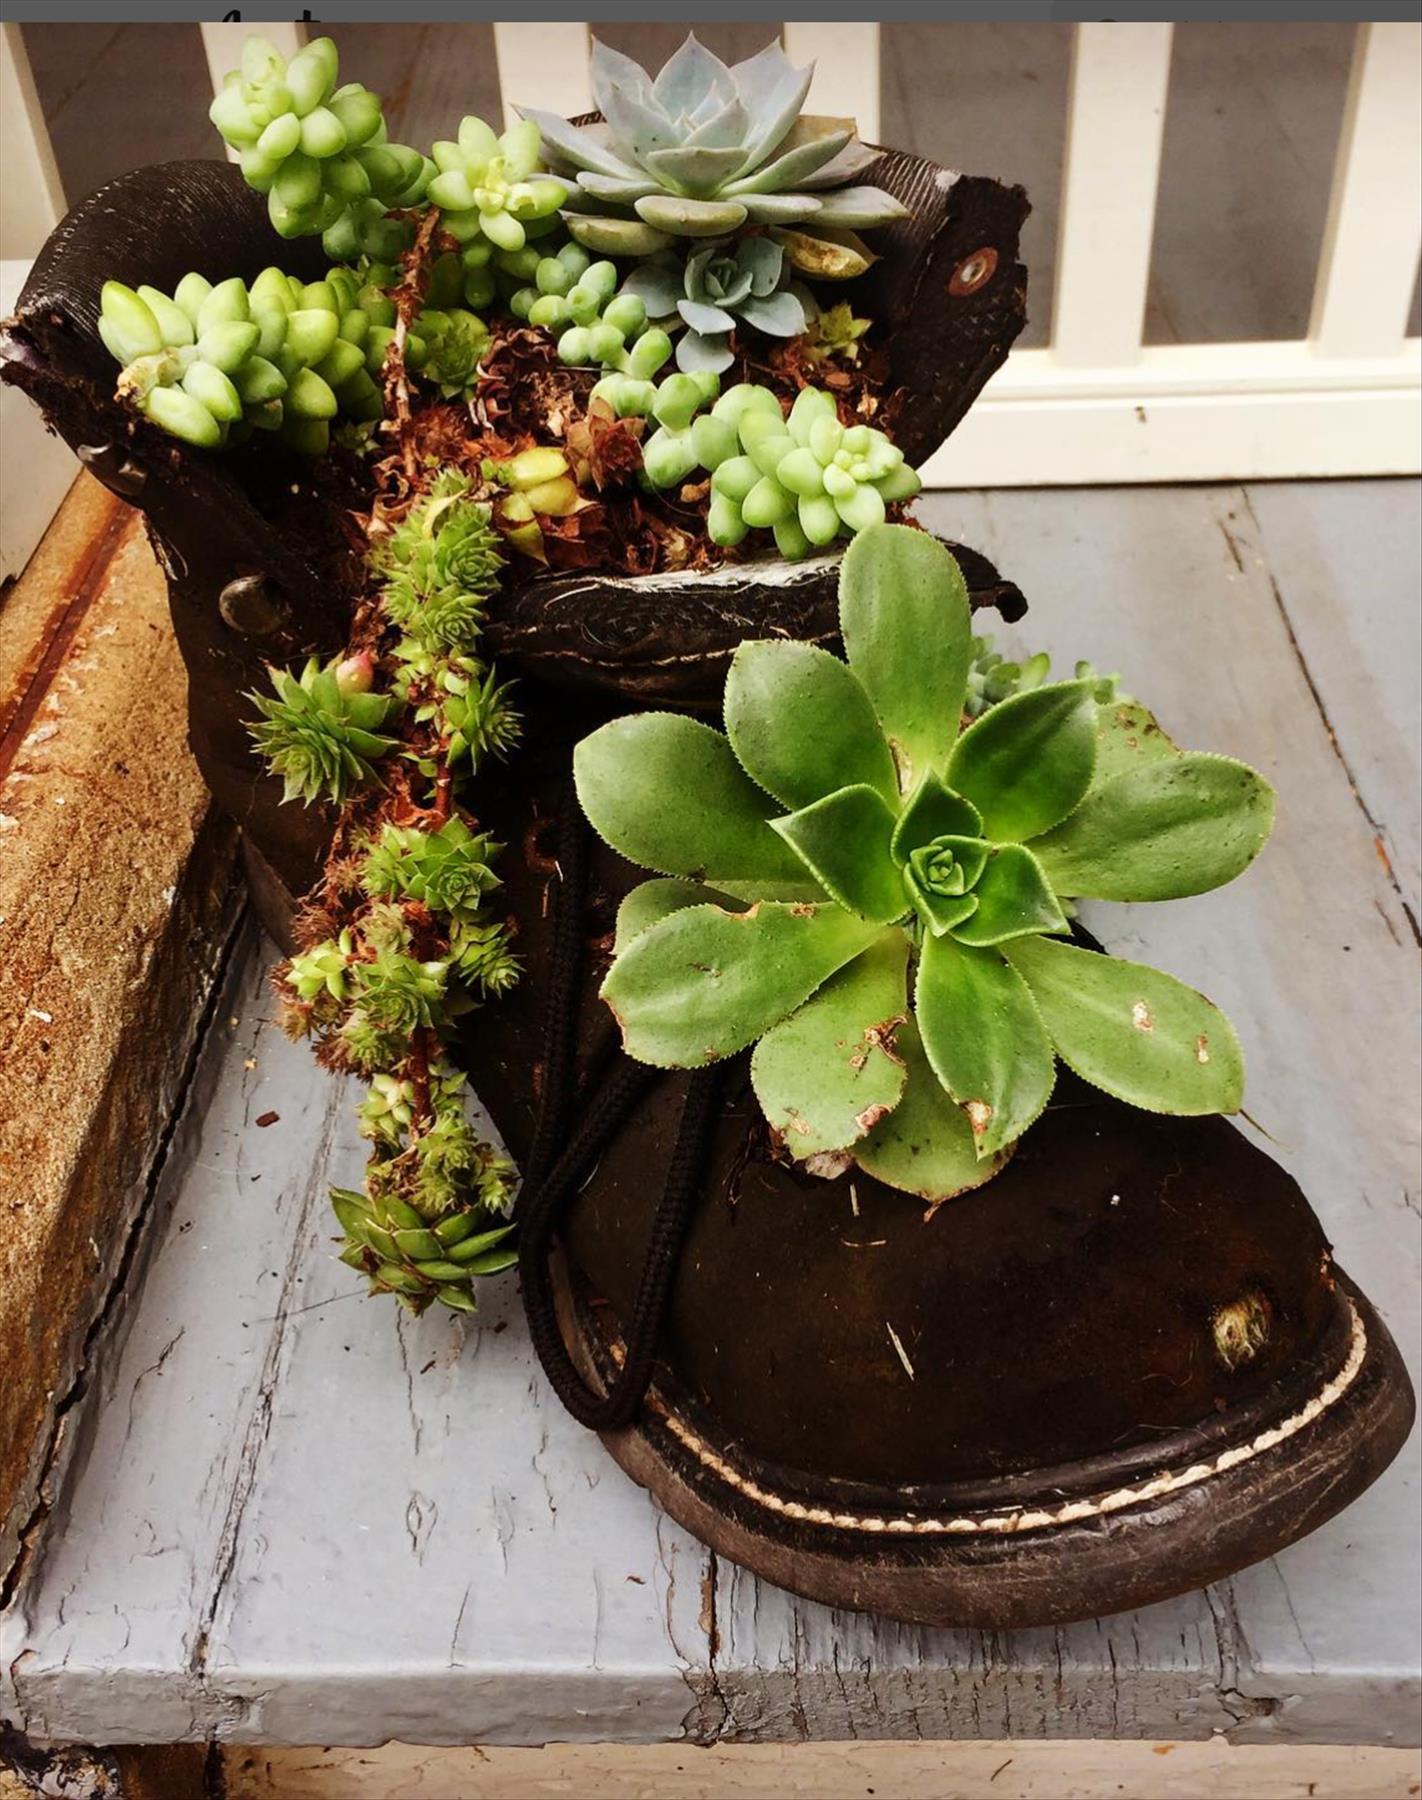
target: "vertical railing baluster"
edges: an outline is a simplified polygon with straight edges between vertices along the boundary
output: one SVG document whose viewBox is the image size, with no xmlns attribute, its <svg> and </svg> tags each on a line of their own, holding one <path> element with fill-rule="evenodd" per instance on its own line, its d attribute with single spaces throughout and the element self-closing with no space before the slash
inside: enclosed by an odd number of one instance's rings
<svg viewBox="0 0 1422 1800">
<path fill-rule="evenodd" d="M 1359 23 L 1309 331 L 1314 352 L 1326 356 L 1392 357 L 1401 350 L 1422 244 L 1422 101 L 1417 74 L 1422 57 L 1422 25 L 1413 22 Z"/>
<path fill-rule="evenodd" d="M 1082 23 L 1077 25 L 1073 48 L 1052 329 L 1053 358 L 1064 366 L 1127 367 L 1139 357 L 1150 264 L 1173 29 L 1169 23 Z"/>
<path fill-rule="evenodd" d="M 0 26 L 0 148 L 5 180 L 0 185 L 0 260 L 32 260 L 66 208 L 63 190 L 18 22 Z"/>
<path fill-rule="evenodd" d="M 515 104 L 537 106 L 540 110 L 573 117 L 593 110 L 588 62 L 589 45 L 587 24 L 494 22 L 500 89 L 506 124 L 516 121 Z"/>
<path fill-rule="evenodd" d="M 876 22 L 785 22 L 782 33 L 785 50 L 798 66 L 812 60 L 817 67 L 807 106 L 813 113 L 855 118 L 860 138 L 872 144 L 880 140 L 880 25 Z"/>
</svg>

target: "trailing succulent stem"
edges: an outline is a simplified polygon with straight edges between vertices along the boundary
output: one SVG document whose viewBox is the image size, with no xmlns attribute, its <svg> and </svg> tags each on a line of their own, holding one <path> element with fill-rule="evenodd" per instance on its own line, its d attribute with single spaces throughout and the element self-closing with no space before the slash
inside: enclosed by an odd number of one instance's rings
<svg viewBox="0 0 1422 1800">
<path fill-rule="evenodd" d="M 820 1168 L 854 1162 L 887 1183 L 936 1200 L 985 1181 L 1048 1103 L 1057 1059 L 1127 1103 L 1170 1114 L 1233 1112 L 1241 1105 L 1243 1069 L 1238 1040 L 1223 1013 L 1173 977 L 1066 942 L 1074 899 L 1158 900 L 1204 892 L 1240 874 L 1272 828 L 1273 790 L 1243 763 L 1177 750 L 1145 710 L 1082 664 L 1074 680 L 1049 683 L 1044 659 L 1010 671 L 972 638 L 966 588 L 954 559 L 929 535 L 901 526 L 869 524 L 844 553 L 839 613 L 848 662 L 795 641 L 744 642 L 733 657 L 724 699 L 725 735 L 685 716 L 651 713 L 613 721 L 579 744 L 574 763 L 579 797 L 591 824 L 613 848 L 658 876 L 630 893 L 619 914 L 615 959 L 602 989 L 632 1057 L 659 1066 L 696 1067 L 754 1046 L 751 1077 L 766 1116 L 789 1153 Z"/>
<path fill-rule="evenodd" d="M 344 804 L 327 876 L 298 921 L 301 947 L 276 973 L 287 1030 L 315 1038 L 323 1062 L 369 1078 L 359 1129 L 372 1145 L 365 1193 L 337 1189 L 332 1200 L 345 1235 L 342 1258 L 417 1313 L 436 1299 L 457 1310 L 474 1310 L 473 1280 L 509 1266 L 514 1169 L 466 1115 L 464 1082 L 444 1051 L 456 1020 L 518 978 L 508 926 L 491 914 L 500 849 L 459 806 L 455 784 L 487 757 L 511 746 L 518 728 L 506 691 L 476 653 L 485 607 L 505 564 L 488 507 L 472 497 L 466 476 L 445 470 L 370 555 L 372 570 L 382 581 L 379 640 L 323 668 L 313 660 L 299 679 L 273 670 L 274 697 L 252 696 L 263 716 L 251 734 L 290 798 Z"/>
</svg>

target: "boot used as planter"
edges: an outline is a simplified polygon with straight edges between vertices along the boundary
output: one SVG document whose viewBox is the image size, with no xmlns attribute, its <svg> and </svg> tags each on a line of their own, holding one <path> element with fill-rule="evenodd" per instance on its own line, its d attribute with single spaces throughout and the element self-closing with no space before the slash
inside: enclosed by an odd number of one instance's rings
<svg viewBox="0 0 1422 1800">
<path fill-rule="evenodd" d="M 773 48 L 730 70 L 691 40 L 655 79 L 599 46 L 590 121 L 532 113 L 501 137 L 470 119 L 429 158 L 386 140 L 377 97 L 340 79 L 329 39 L 286 62 L 254 39 L 212 111 L 241 162 L 146 169 L 101 189 L 56 230 L 5 332 L 2 363 L 100 477 L 147 513 L 190 675 L 192 744 L 215 796 L 243 823 L 258 904 L 290 954 L 275 976 L 288 1021 L 330 1066 L 367 1076 L 368 1186 L 333 1195 L 346 1263 L 406 1306 L 475 1310 L 478 1283 L 519 1262 L 532 1339 L 562 1401 L 675 1516 L 719 1551 L 806 1595 L 931 1622 L 1015 1626 L 1134 1606 L 1216 1578 L 1302 1535 L 1374 1480 L 1407 1435 L 1413 1397 L 1387 1331 L 1339 1270 L 1298 1186 L 1235 1130 L 1243 1067 L 1229 1021 L 1171 977 L 1100 955 L 1075 920 L 1075 901 L 1197 894 L 1241 873 L 1269 833 L 1273 794 L 1242 764 L 1182 751 L 1114 681 L 1002 663 L 969 626 L 976 606 L 1020 617 L 1023 600 L 980 556 L 908 528 L 915 473 L 1001 362 L 1024 317 L 1020 192 L 859 145 L 845 123 L 801 114 L 808 78 Z M 508 1156 L 469 1122 L 462 1070 L 490 1110 Z"/>
</svg>

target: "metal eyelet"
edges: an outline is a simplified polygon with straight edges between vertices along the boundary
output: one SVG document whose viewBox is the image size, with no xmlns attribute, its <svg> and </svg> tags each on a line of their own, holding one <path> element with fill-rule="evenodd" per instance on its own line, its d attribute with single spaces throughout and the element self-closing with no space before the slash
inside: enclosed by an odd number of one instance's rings
<svg viewBox="0 0 1422 1800">
<path fill-rule="evenodd" d="M 118 497 L 132 503 L 139 499 L 147 483 L 147 471 L 124 452 L 121 447 L 112 443 L 96 445 L 80 445 L 77 450 L 78 458 L 87 471 Z"/>
<path fill-rule="evenodd" d="M 263 574 L 239 575 L 221 589 L 218 599 L 219 612 L 227 625 L 243 636 L 267 636 L 281 629 L 289 618 L 290 608 L 278 591 Z"/>
<path fill-rule="evenodd" d="M 997 250 L 990 246 L 984 246 L 963 259 L 953 270 L 948 283 L 948 293 L 955 297 L 970 295 L 983 287 L 995 274 L 999 259 Z"/>
</svg>

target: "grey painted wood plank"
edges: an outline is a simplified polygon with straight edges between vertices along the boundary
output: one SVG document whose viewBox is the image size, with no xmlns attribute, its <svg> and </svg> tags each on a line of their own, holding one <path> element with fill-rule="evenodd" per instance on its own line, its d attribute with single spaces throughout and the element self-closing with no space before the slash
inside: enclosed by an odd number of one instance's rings
<svg viewBox="0 0 1422 1800">
<path fill-rule="evenodd" d="M 18 1705 L 36 1735 L 150 1741 L 218 1735 L 251 1742 L 375 1742 L 392 1735 L 432 1742 L 675 1737 L 692 1700 L 682 1671 L 705 1647 L 698 1624 L 705 1553 L 666 1520 L 544 1393 L 510 1282 L 473 1325 L 436 1315 L 408 1321 L 386 1302 L 366 1300 L 332 1253 L 327 1186 L 358 1181 L 365 1148 L 355 1133 L 351 1084 L 330 1081 L 270 1020 L 269 947 L 254 941 L 209 1051 L 202 1098 L 190 1110 L 168 1186 L 169 1209 L 128 1338 L 113 1351 L 33 1593 L 7 1628 Z"/>
<path fill-rule="evenodd" d="M 304 1743 L 574 1739 L 1119 1736 L 1392 1741 L 1416 1732 L 1417 1448 L 1349 1513 L 1272 1563 L 1162 1607 L 1051 1632 L 929 1632 L 808 1605 L 712 1558 L 663 1517 L 549 1398 L 529 1352 L 511 1283 L 494 1292 L 473 1327 L 359 1298 L 331 1254 L 324 1188 L 360 1169 L 348 1095 L 270 1025 L 261 951 L 254 949 L 210 1050 L 166 1178 L 169 1210 L 123 1340 L 110 1346 L 54 1533 L 6 1636 L 17 1712 L 38 1735 Z M 1097 908 L 1094 923 L 1115 949 L 1157 961 L 1215 994 L 1237 1020 L 1252 1064 L 1249 1101 L 1416 1365 L 1416 1053 L 1397 993 L 1415 993 L 1415 952 L 1342 759 L 1364 755 L 1347 719 L 1324 728 L 1304 630 L 1292 630 L 1269 578 L 1259 529 L 1238 489 L 934 496 L 930 519 L 996 556 L 1034 602 L 1019 641 L 1122 670 L 1186 742 L 1250 756 L 1280 786 L 1281 825 L 1261 864 L 1231 890 L 1165 908 Z M 1320 576 L 1313 617 L 1353 602 Z"/>
<path fill-rule="evenodd" d="M 1422 690 L 1417 679 L 1422 660 L 1422 483 L 1398 481 L 1339 481 L 1309 484 L 1264 484 L 1248 489 L 1245 503 L 1257 526 L 1259 549 L 1318 691 L 1318 702 L 1337 737 L 1361 806 L 1373 824 L 1414 920 L 1422 916 L 1422 801 L 1416 777 L 1422 757 Z"/>
</svg>

